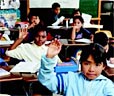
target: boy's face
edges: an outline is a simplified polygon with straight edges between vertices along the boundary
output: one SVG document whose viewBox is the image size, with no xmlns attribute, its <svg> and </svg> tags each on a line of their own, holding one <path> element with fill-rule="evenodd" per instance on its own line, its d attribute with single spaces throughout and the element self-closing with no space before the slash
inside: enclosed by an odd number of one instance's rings
<svg viewBox="0 0 114 96">
<path fill-rule="evenodd" d="M 60 12 L 60 7 L 58 7 L 54 9 L 54 12 L 57 16 Z"/>
<path fill-rule="evenodd" d="M 34 41 L 36 45 L 40 46 L 44 44 L 46 42 L 47 38 L 47 33 L 43 31 L 39 31 L 41 32 L 38 32 L 36 36 Z"/>
<path fill-rule="evenodd" d="M 98 64 L 97 66 L 96 63 L 93 58 L 92 55 L 91 56 L 90 54 L 87 60 L 87 61 L 82 62 L 82 65 L 81 66 L 83 74 L 89 79 L 92 80 L 96 78 L 101 74 L 102 70 L 104 70 L 105 67 L 103 66 L 103 62 Z"/>
<path fill-rule="evenodd" d="M 76 26 L 79 28 L 81 28 L 83 24 L 82 23 L 79 19 L 75 19 L 73 23 L 75 27 Z"/>
</svg>

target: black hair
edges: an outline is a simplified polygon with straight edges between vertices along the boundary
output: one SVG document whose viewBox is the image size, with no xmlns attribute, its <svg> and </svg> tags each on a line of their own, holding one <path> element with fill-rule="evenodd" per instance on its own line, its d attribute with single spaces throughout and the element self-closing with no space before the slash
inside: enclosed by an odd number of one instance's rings
<svg viewBox="0 0 114 96">
<path fill-rule="evenodd" d="M 103 47 L 107 45 L 108 43 L 108 38 L 106 34 L 102 32 L 98 32 L 100 33 L 96 33 L 94 36 L 94 40 L 93 38 L 94 43 L 98 43 L 102 45 Z"/>
<path fill-rule="evenodd" d="M 72 15 L 73 17 L 75 13 L 76 15 L 77 11 L 78 13 L 79 11 L 81 16 L 82 14 L 79 8 L 78 9 L 74 9 Z"/>
<path fill-rule="evenodd" d="M 83 16 L 74 16 L 73 18 L 73 22 L 77 19 L 79 19 L 83 25 L 84 21 L 82 17 Z"/>
<path fill-rule="evenodd" d="M 33 31 L 34 31 L 34 37 L 40 32 L 42 32 L 40 31 L 46 32 L 46 36 L 47 35 L 46 26 L 38 25 L 36 25 Z"/>
<path fill-rule="evenodd" d="M 60 7 L 60 4 L 56 2 L 52 4 L 52 9 L 57 9 L 55 8 Z"/>
<path fill-rule="evenodd" d="M 100 64 L 102 61 L 104 65 L 107 65 L 106 60 L 106 53 L 102 45 L 101 45 L 97 43 L 92 43 L 92 44 L 85 46 L 82 50 L 81 57 L 80 58 L 80 62 L 82 65 L 82 62 L 87 60 L 90 54 L 91 55 L 92 55 L 96 63 L 97 66 L 99 62 Z"/>
</svg>

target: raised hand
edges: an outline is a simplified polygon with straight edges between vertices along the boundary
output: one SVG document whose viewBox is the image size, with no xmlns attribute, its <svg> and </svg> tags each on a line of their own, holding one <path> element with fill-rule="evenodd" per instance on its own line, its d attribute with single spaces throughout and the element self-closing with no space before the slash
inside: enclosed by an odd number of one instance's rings
<svg viewBox="0 0 114 96">
<path fill-rule="evenodd" d="M 62 45 L 60 41 L 56 39 L 54 40 L 53 40 L 49 46 L 46 57 L 51 58 L 52 58 L 56 55 L 59 54 L 59 53 L 61 50 Z"/>
<path fill-rule="evenodd" d="M 27 28 L 21 28 L 23 29 L 19 29 L 19 38 L 23 38 L 22 39 L 26 38 L 27 34 L 28 36 Z"/>
</svg>

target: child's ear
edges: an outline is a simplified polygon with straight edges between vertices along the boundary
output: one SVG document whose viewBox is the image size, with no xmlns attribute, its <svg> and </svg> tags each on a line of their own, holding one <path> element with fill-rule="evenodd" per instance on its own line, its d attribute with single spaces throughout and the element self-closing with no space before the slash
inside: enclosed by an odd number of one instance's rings
<svg viewBox="0 0 114 96">
<path fill-rule="evenodd" d="M 103 65 L 103 70 L 105 70 L 106 66 L 107 65 Z"/>
</svg>

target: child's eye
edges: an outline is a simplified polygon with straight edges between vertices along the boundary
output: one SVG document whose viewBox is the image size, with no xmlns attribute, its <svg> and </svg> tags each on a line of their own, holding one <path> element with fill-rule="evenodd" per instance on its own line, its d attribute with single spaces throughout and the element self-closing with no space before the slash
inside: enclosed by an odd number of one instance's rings
<svg viewBox="0 0 114 96">
<path fill-rule="evenodd" d="M 89 63 L 88 62 L 84 62 L 84 65 L 89 65 Z"/>
<path fill-rule="evenodd" d="M 97 66 L 101 66 L 103 64 L 99 63 L 98 62 Z"/>
</svg>

